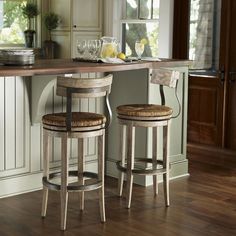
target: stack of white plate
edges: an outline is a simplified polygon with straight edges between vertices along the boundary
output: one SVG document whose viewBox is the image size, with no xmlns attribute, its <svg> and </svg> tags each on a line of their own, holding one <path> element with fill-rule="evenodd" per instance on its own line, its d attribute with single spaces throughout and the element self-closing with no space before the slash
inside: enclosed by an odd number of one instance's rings
<svg viewBox="0 0 236 236">
<path fill-rule="evenodd" d="M 3 48 L 5 49 L 0 49 L 0 63 L 4 64 L 5 65 L 30 65 L 34 64 L 35 60 L 35 55 L 33 49 L 23 48 Z"/>
</svg>

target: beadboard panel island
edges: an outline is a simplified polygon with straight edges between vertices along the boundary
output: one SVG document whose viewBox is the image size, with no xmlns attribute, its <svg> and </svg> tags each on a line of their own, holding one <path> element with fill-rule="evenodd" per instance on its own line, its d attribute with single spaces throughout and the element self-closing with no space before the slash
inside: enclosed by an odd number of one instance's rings
<svg viewBox="0 0 236 236">
<path fill-rule="evenodd" d="M 99 77 L 104 73 L 113 73 L 114 77 L 110 99 L 114 116 L 112 126 L 108 128 L 106 143 L 106 171 L 108 175 L 116 177 L 117 173 L 115 163 L 118 158 L 118 127 L 115 114 L 115 106 L 126 103 L 160 103 L 160 98 L 158 94 L 158 86 L 150 84 L 150 73 L 153 68 L 168 67 L 182 72 L 182 77 L 179 83 L 178 92 L 182 108 L 179 118 L 173 120 L 171 128 L 171 162 L 172 167 L 171 176 L 174 178 L 188 174 L 188 163 L 186 155 L 186 139 L 188 71 L 189 61 L 169 60 L 163 60 L 159 62 L 150 62 L 146 61 L 120 64 L 89 63 L 58 59 L 59 60 L 40 60 L 31 66 L 0 66 L 0 81 L 1 85 L 0 106 L 0 190 L 0 197 L 3 197 L 39 189 L 42 187 L 41 181 L 42 173 L 42 135 L 40 121 L 42 115 L 51 112 L 65 111 L 65 99 L 55 96 L 55 84 L 57 75 L 65 75 L 76 74 L 85 77 Z M 151 135 L 151 131 L 138 130 L 137 149 L 138 157 L 150 157 L 151 146 L 150 141 Z M 87 144 L 87 152 L 86 167 L 92 168 L 96 169 L 96 146 L 94 140 L 90 139 Z M 84 100 L 72 105 L 83 110 L 103 111 L 103 107 L 95 100 Z M 55 139 L 52 153 L 51 168 L 60 168 L 60 141 Z M 177 111 L 177 104 L 174 95 L 174 91 L 167 91 L 167 104 L 174 107 Z M 72 150 L 70 154 L 71 169 L 76 162 L 77 151 L 72 139 L 71 144 Z M 152 182 L 149 178 L 136 179 L 136 182 L 143 185 L 147 185 Z M 143 142 L 146 138 L 147 136 L 147 141 Z"/>
</svg>

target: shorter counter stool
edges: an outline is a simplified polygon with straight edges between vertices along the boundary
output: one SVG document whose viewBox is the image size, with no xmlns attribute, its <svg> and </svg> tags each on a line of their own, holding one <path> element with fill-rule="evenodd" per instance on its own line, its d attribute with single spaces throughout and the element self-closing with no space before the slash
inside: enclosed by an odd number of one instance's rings
<svg viewBox="0 0 236 236">
<path fill-rule="evenodd" d="M 43 192 L 42 217 L 46 217 L 48 194 L 48 190 L 55 190 L 60 191 L 61 205 L 61 230 L 65 230 L 66 228 L 68 192 L 73 191 L 78 191 L 80 200 L 80 209 L 84 210 L 84 192 L 99 189 L 99 200 L 101 220 L 102 222 L 106 222 L 105 213 L 104 190 L 104 147 L 105 129 L 111 120 L 111 111 L 108 98 L 110 92 L 112 81 L 112 74 L 102 78 L 83 78 L 61 77 L 57 77 L 57 95 L 66 97 L 66 113 L 45 114 L 42 119 L 43 131 L 43 158 L 44 162 L 43 167 Z M 71 109 L 72 98 L 94 98 L 97 97 L 107 97 L 105 99 L 109 115 L 108 119 L 102 114 L 87 112 L 72 112 Z M 84 170 L 84 154 L 85 156 L 84 140 L 91 137 L 97 137 L 98 157 L 98 173 L 88 172 Z M 61 172 L 53 173 L 49 173 L 49 156 L 51 148 L 51 141 L 52 137 L 61 137 Z M 67 143 L 69 138 L 74 138 L 78 139 L 78 170 L 69 170 L 68 144 Z M 69 177 L 73 177 L 77 177 L 78 183 L 69 184 Z M 57 184 L 52 180 L 59 176 L 61 179 L 61 183 Z M 93 179 L 93 182 L 85 181 L 85 178 L 89 178 Z"/>
<path fill-rule="evenodd" d="M 128 105 L 121 105 L 116 108 L 118 121 L 120 125 L 120 159 L 117 163 L 117 167 L 120 172 L 118 187 L 118 192 L 119 196 L 122 196 L 124 176 L 125 173 L 127 182 L 126 184 L 127 192 L 126 198 L 127 204 L 127 208 L 130 208 L 131 204 L 132 191 L 133 179 L 133 175 L 153 175 L 153 183 L 154 195 L 158 194 L 158 186 L 157 175 L 163 175 L 163 183 L 165 200 L 166 206 L 169 206 L 169 132 L 170 119 L 172 118 L 172 108 L 164 105 L 142 104 L 130 104 Z M 152 158 L 135 158 L 135 128 L 138 127 L 152 128 Z M 165 104 L 163 85 L 169 85 L 165 80 L 171 82 L 171 87 L 175 87 L 177 80 L 179 77 L 179 73 L 173 74 L 174 72 L 162 69 L 164 70 L 153 70 L 151 83 L 160 84 L 160 89 L 162 104 Z M 157 143 L 158 131 L 161 126 L 163 129 L 163 160 L 157 160 Z M 140 168 L 140 164 L 136 169 L 136 163 L 144 163 L 145 167 L 144 168 Z M 145 168 L 150 164 L 152 168 Z"/>
</svg>

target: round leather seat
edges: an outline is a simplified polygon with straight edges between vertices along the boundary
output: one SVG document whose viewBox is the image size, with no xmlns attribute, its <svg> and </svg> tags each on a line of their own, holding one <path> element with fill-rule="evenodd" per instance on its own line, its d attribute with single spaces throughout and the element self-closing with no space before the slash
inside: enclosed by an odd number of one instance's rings
<svg viewBox="0 0 236 236">
<path fill-rule="evenodd" d="M 106 118 L 104 115 L 100 114 L 93 113 L 87 112 L 72 112 L 72 118 L 71 127 L 88 127 L 102 125 L 106 123 Z M 55 114 L 50 114 L 44 115 L 42 119 L 42 123 L 45 125 L 61 127 L 66 127 L 66 113 L 53 113 Z"/>
<path fill-rule="evenodd" d="M 130 104 L 126 105 L 123 105 L 119 106 L 116 108 L 118 115 L 128 116 L 135 117 L 155 117 L 170 116 L 173 112 L 173 110 L 169 107 L 161 105 L 147 104 Z"/>
</svg>

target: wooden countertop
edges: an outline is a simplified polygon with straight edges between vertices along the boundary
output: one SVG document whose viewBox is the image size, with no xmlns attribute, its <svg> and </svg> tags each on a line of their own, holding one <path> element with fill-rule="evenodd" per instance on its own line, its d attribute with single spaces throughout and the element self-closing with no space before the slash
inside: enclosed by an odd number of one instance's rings
<svg viewBox="0 0 236 236">
<path fill-rule="evenodd" d="M 132 70 L 143 69 L 148 68 L 169 67 L 188 66 L 191 62 L 187 60 L 182 60 L 164 59 L 160 62 L 142 61 L 129 63 L 119 64 L 96 63 L 82 62 L 75 62 L 70 59 L 55 59 L 51 60 L 36 60 L 35 64 L 31 66 L 10 66 L 0 65 L 0 76 L 25 76 L 42 75 L 65 74 L 81 73 L 92 72 L 110 72 Z"/>
</svg>

